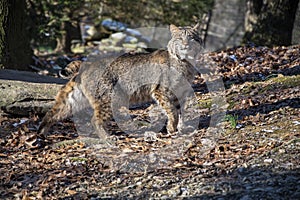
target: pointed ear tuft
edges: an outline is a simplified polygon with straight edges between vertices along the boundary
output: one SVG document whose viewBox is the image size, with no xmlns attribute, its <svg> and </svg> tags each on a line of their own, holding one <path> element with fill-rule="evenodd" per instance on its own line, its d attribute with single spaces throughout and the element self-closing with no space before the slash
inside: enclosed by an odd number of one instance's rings
<svg viewBox="0 0 300 200">
<path fill-rule="evenodd" d="M 170 30 L 172 34 L 177 32 L 180 31 L 178 27 L 172 24 L 170 26 Z"/>
</svg>

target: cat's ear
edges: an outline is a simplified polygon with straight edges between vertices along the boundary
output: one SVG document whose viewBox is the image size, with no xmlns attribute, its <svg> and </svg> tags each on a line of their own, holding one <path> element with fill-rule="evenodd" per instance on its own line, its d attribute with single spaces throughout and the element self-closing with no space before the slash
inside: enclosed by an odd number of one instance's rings
<svg viewBox="0 0 300 200">
<path fill-rule="evenodd" d="M 200 26 L 200 23 L 199 22 L 191 29 L 197 32 Z"/>
<path fill-rule="evenodd" d="M 172 34 L 179 32 L 180 30 L 178 27 L 172 24 L 170 26 L 170 30 Z"/>
</svg>

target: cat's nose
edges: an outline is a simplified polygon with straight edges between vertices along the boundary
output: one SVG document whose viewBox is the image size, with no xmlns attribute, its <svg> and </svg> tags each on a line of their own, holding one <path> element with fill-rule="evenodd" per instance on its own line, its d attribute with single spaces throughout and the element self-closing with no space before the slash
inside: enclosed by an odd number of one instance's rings
<svg viewBox="0 0 300 200">
<path fill-rule="evenodd" d="M 187 49 L 189 45 L 188 41 L 183 41 L 182 45 L 183 47 L 183 48 Z"/>
<path fill-rule="evenodd" d="M 185 37 L 182 41 L 182 45 L 185 46 L 187 46 L 189 42 L 187 38 L 186 40 Z"/>
</svg>

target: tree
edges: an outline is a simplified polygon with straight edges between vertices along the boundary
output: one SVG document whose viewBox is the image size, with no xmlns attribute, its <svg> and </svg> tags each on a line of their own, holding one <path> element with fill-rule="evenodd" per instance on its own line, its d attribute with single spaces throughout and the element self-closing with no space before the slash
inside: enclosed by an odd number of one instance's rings
<svg viewBox="0 0 300 200">
<path fill-rule="evenodd" d="M 204 13 L 206 13 L 212 9 L 214 0 L 201 0 L 203 1 L 195 0 L 154 0 L 150 1 L 144 0 L 139 1 L 133 0 L 102 0 L 102 7 L 103 5 L 102 14 L 104 16 L 110 16 L 119 21 L 127 23 L 134 27 L 135 26 L 143 26 L 164 25 L 172 23 L 178 25 L 193 25 L 190 23 L 194 23 L 195 18 L 201 19 Z"/>
<path fill-rule="evenodd" d="M 79 21 L 81 16 L 80 12 L 84 7 L 86 1 L 78 0 L 27 0 L 29 3 L 29 7 L 31 19 L 33 19 L 32 23 L 32 27 L 34 34 L 33 39 L 34 37 L 33 44 L 35 47 L 44 46 L 53 46 L 53 43 L 56 43 L 55 51 L 58 52 L 71 53 L 71 39 L 80 39 Z"/>
<path fill-rule="evenodd" d="M 247 2 L 248 10 L 246 14 L 246 21 L 245 26 L 246 32 L 244 38 L 244 42 L 252 42 L 258 45 L 265 45 L 269 46 L 280 45 L 291 45 L 293 27 L 296 11 L 300 0 L 248 0 Z"/>
<path fill-rule="evenodd" d="M 30 47 L 30 36 L 28 32 L 28 24 L 26 24 L 27 20 L 26 8 L 27 8 L 25 0 L 1 0 L 0 3 L 0 57 L 0 68 L 18 69 L 23 70 L 29 70 L 28 66 L 31 62 L 31 58 L 33 53 Z"/>
<path fill-rule="evenodd" d="M 195 18 L 201 19 L 202 15 L 210 9 L 212 8 L 213 0 L 205 0 L 201 1 L 197 0 L 156 0 L 150 1 L 142 0 L 138 1 L 134 0 L 50 0 L 26 0 L 30 2 L 30 9 L 34 19 L 37 20 L 32 24 L 37 24 L 36 31 L 37 35 L 33 38 L 38 38 L 39 40 L 35 40 L 36 46 L 40 45 L 42 43 L 46 43 L 50 41 L 57 41 L 56 50 L 67 53 L 70 52 L 71 39 L 79 39 L 80 36 L 73 33 L 79 33 L 79 22 L 83 17 L 87 17 L 97 24 L 101 24 L 101 21 L 106 18 L 110 18 L 127 24 L 131 27 L 148 26 L 164 25 L 172 23 L 179 25 L 193 25 Z"/>
</svg>

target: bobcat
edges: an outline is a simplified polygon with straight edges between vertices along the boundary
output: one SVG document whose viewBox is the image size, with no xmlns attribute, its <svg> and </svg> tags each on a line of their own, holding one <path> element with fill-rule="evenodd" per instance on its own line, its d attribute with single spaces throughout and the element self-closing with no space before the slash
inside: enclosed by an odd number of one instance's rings
<svg viewBox="0 0 300 200">
<path fill-rule="evenodd" d="M 171 134 L 177 131 L 180 111 L 179 99 L 185 97 L 184 90 L 176 93 L 175 89 L 180 88 L 183 80 L 191 83 L 198 72 L 188 60 L 193 59 L 202 49 L 202 41 L 198 35 L 197 31 L 199 24 L 192 27 L 178 27 L 174 25 L 170 25 L 171 38 L 167 46 L 167 50 L 159 50 L 149 53 L 130 53 L 124 54 L 111 61 L 102 61 L 100 63 L 91 62 L 91 64 L 82 65 L 79 70 L 63 88 L 59 92 L 56 98 L 56 101 L 52 109 L 46 113 L 38 129 L 38 133 L 43 134 L 47 133 L 52 124 L 69 116 L 73 113 L 79 111 L 86 105 L 85 100 L 93 109 L 93 116 L 91 121 L 99 136 L 106 137 L 106 133 L 109 129 L 109 123 L 113 117 L 113 101 L 123 102 L 122 98 L 128 98 L 130 104 L 133 104 L 153 100 L 161 106 L 167 115 L 167 132 Z M 140 81 L 145 79 L 145 84 Z"/>
</svg>

